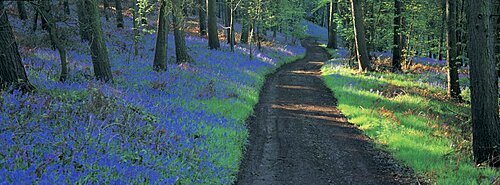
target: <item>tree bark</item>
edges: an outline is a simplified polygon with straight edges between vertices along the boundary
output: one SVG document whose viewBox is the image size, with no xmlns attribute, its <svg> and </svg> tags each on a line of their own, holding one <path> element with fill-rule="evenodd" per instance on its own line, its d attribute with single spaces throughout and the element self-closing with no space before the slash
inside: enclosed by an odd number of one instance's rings
<svg viewBox="0 0 500 185">
<path fill-rule="evenodd" d="M 452 98 L 460 100 L 461 99 L 460 94 L 459 78 L 458 75 L 459 61 L 457 61 L 457 57 L 456 26 L 456 0 L 446 0 L 446 8 L 447 32 L 447 52 L 448 74 L 448 95 Z"/>
<path fill-rule="evenodd" d="M 394 0 L 395 4 L 394 3 L 395 8 L 393 34 L 393 43 L 392 54 L 393 52 L 392 65 L 393 71 L 400 71 L 401 69 L 402 52 L 403 46 L 402 20 L 401 18 L 402 14 L 402 4 L 401 0 Z"/>
<path fill-rule="evenodd" d="M 173 25 L 174 27 L 175 48 L 176 54 L 176 61 L 179 65 L 181 63 L 192 62 L 192 59 L 188 53 L 185 41 L 184 24 L 184 16 L 182 11 L 183 7 L 182 3 L 177 0 L 172 0 Z"/>
<path fill-rule="evenodd" d="M 116 11 L 117 27 L 119 28 L 123 28 L 124 26 L 123 15 L 121 1 L 123 0 L 115 0 Z"/>
<path fill-rule="evenodd" d="M 335 14 L 337 6 L 337 0 L 330 0 L 330 4 L 328 18 L 328 23 L 327 21 L 328 27 L 328 32 L 329 36 L 328 37 L 328 41 L 327 48 L 336 49 L 337 49 L 337 25 L 335 21 Z"/>
<path fill-rule="evenodd" d="M 109 8 L 109 4 L 108 0 L 102 0 L 103 2 L 103 13 L 105 16 L 105 18 L 108 22 L 109 18 L 108 10 Z"/>
<path fill-rule="evenodd" d="M 138 20 L 139 16 L 139 10 L 137 4 L 137 0 L 132 0 L 133 18 L 133 36 L 134 36 L 133 40 L 134 56 L 137 56 L 139 52 L 138 42 L 139 40 L 139 24 Z M 167 27 L 168 29 L 168 26 Z"/>
<path fill-rule="evenodd" d="M 160 7 L 158 21 L 158 26 L 155 54 L 154 62 L 153 66 L 155 70 L 165 70 L 167 65 L 167 51 L 168 37 L 167 39 L 168 31 L 168 14 L 166 9 L 167 5 L 167 1 L 165 0 L 161 0 L 160 3 Z"/>
<path fill-rule="evenodd" d="M 351 0 L 352 16 L 354 26 L 355 42 L 357 51 L 357 55 L 359 68 L 360 71 L 367 71 L 371 70 L 370 62 L 368 53 L 366 45 L 366 40 L 364 24 L 363 17 L 362 5 L 360 0 Z"/>
<path fill-rule="evenodd" d="M 46 19 L 47 24 L 50 38 L 55 47 L 58 51 L 60 56 L 60 64 L 61 66 L 60 81 L 64 81 L 67 79 L 68 75 L 68 71 L 67 60 L 66 51 L 58 36 L 58 30 L 55 23 L 55 19 L 53 17 L 50 13 L 48 15 L 45 11 L 40 11 L 41 16 L 42 15 L 43 19 Z M 42 10 L 47 9 L 51 7 L 50 1 L 40 1 L 42 2 L 41 6 L 43 7 Z"/>
<path fill-rule="evenodd" d="M 207 14 L 206 8 L 207 10 L 206 1 L 207 0 L 198 0 L 199 4 L 198 12 L 199 16 L 199 31 L 201 36 L 206 36 L 207 34 L 207 22 L 206 18 Z"/>
<path fill-rule="evenodd" d="M 498 159 L 500 152 L 500 130 L 498 108 L 498 80 L 495 69 L 494 40 L 493 19 L 491 19 L 493 5 L 491 0 L 467 0 L 468 40 L 468 54 L 470 61 L 471 95 L 471 107 L 473 130 L 473 142 L 474 162 L 479 163 L 486 162 L 496 157 Z M 489 164 L 497 167 L 499 165 L 497 160 L 497 164 Z"/>
<path fill-rule="evenodd" d="M 77 12 L 79 29 L 79 33 L 82 41 L 90 41 L 89 21 L 89 16 L 87 15 L 88 11 L 86 6 L 83 4 L 85 4 L 84 0 L 78 0 L 77 3 Z"/>
<path fill-rule="evenodd" d="M 96 0 L 84 0 L 84 6 L 88 12 L 88 22 L 90 41 L 89 43 L 90 47 L 94 71 L 97 80 L 108 82 L 112 82 L 113 80 L 110 64 L 108 56 L 107 48 L 106 48 L 103 36 L 99 13 Z"/>
<path fill-rule="evenodd" d="M 3 1 L 0 1 L 0 90 L 12 85 L 15 89 L 20 89 L 26 92 L 34 90 L 34 87 L 29 83 L 28 78 L 23 65 L 21 57 L 19 53 L 17 44 L 15 40 L 11 25 L 10 25 L 7 14 L 4 8 Z"/>
<path fill-rule="evenodd" d="M 17 1 L 17 8 L 19 16 L 19 17 L 21 20 L 25 20 L 27 19 L 27 15 L 26 10 L 24 4 L 24 2 L 22 1 Z"/>
<path fill-rule="evenodd" d="M 216 7 L 216 0 L 208 0 L 208 30 L 209 44 L 209 48 L 212 49 L 216 49 L 220 48 L 220 44 L 219 42 L 217 26 Z"/>
</svg>

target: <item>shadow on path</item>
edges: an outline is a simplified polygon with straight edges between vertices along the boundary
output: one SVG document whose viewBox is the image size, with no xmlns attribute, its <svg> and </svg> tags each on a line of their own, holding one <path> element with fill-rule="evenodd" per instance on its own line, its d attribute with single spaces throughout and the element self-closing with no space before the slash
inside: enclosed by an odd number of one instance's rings
<svg viewBox="0 0 500 185">
<path fill-rule="evenodd" d="M 368 138 L 361 131 L 351 124 L 347 120 L 336 107 L 336 101 L 331 92 L 323 83 L 320 70 L 325 61 L 329 60 L 329 54 L 322 48 L 317 45 L 313 38 L 303 40 L 302 44 L 307 50 L 305 58 L 284 66 L 277 72 L 269 77 L 264 85 L 259 104 L 255 107 L 255 114 L 247 122 L 250 133 L 249 142 L 236 184 L 409 184 L 413 182 L 408 170 L 400 166 L 387 153 L 377 150 Z"/>
</svg>

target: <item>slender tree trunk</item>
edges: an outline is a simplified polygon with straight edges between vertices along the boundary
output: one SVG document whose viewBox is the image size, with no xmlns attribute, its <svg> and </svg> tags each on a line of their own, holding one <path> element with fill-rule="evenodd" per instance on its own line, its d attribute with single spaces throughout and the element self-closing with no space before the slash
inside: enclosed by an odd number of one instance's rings
<svg viewBox="0 0 500 185">
<path fill-rule="evenodd" d="M 103 2 L 103 13 L 105 16 L 105 18 L 108 22 L 109 20 L 109 13 L 108 15 L 109 4 L 108 0 L 102 0 Z"/>
<path fill-rule="evenodd" d="M 22 63 L 21 57 L 19 53 L 17 44 L 15 40 L 11 25 L 10 25 L 7 14 L 4 8 L 3 1 L 0 1 L 0 53 L 2 53 L 0 56 L 0 90 L 12 85 L 16 88 L 20 89 L 24 91 L 31 91 L 35 88 L 29 83 L 28 78 Z"/>
<path fill-rule="evenodd" d="M 134 56 L 137 56 L 139 52 L 138 44 L 139 38 L 139 25 L 138 21 L 139 15 L 138 17 L 139 11 L 137 4 L 137 0 L 132 0 L 133 18 L 133 33 L 134 37 L 133 40 Z M 167 27 L 168 29 L 168 24 Z"/>
<path fill-rule="evenodd" d="M 401 20 L 402 12 L 402 4 L 401 0 L 394 0 L 395 4 L 394 3 L 395 9 L 394 19 L 393 38 L 393 47 L 392 54 L 393 52 L 392 65 L 393 71 L 400 71 L 401 69 L 402 51 L 403 47 L 402 38 L 403 40 L 402 26 L 401 28 L 402 22 L 402 18 Z"/>
<path fill-rule="evenodd" d="M 212 49 L 216 49 L 220 48 L 220 45 L 218 37 L 217 23 L 216 10 L 216 0 L 208 0 L 208 28 L 209 44 L 209 48 Z"/>
<path fill-rule="evenodd" d="M 230 1 L 230 6 L 228 7 L 229 11 L 229 15 L 230 19 L 229 24 L 230 22 L 229 31 L 230 45 L 231 51 L 235 52 L 234 51 L 235 42 L 234 25 L 234 16 L 233 5 L 234 5 L 232 0 L 228 0 Z"/>
<path fill-rule="evenodd" d="M 165 70 L 167 65 L 167 51 L 168 37 L 167 39 L 168 31 L 168 14 L 166 9 L 167 5 L 166 6 L 167 2 L 166 0 L 161 0 L 160 3 L 160 7 L 158 21 L 158 27 L 155 54 L 154 62 L 153 66 L 155 70 Z"/>
<path fill-rule="evenodd" d="M 66 51 L 58 36 L 58 30 L 55 23 L 55 19 L 53 17 L 50 13 L 48 14 L 44 11 L 40 11 L 41 16 L 42 15 L 43 19 L 46 19 L 47 24 L 50 38 L 53 44 L 58 51 L 60 55 L 60 64 L 61 66 L 60 81 L 64 81 L 67 79 L 68 75 L 68 71 L 67 60 Z M 41 6 L 43 7 L 42 10 L 47 9 L 51 7 L 51 2 L 49 1 L 40 1 L 42 2 Z"/>
<path fill-rule="evenodd" d="M 494 40 L 493 19 L 489 17 L 492 15 L 492 0 L 468 0 L 467 8 L 468 30 L 468 54 L 470 61 L 471 93 L 471 107 L 473 130 L 473 145 L 474 159 L 477 164 L 489 161 L 491 166 L 496 166 L 500 165 L 498 159 L 500 152 L 500 126 L 498 118 L 498 80 L 495 68 L 496 65 L 494 52 Z M 497 159 L 496 164 L 492 164 L 494 158 Z"/>
<path fill-rule="evenodd" d="M 447 32 L 447 50 L 448 72 L 448 95 L 452 98 L 460 100 L 461 99 L 460 94 L 459 78 L 458 75 L 459 61 L 457 61 L 457 57 L 456 26 L 456 0 L 446 0 L 446 4 L 447 24 L 448 25 Z"/>
<path fill-rule="evenodd" d="M 174 27 L 175 48 L 176 54 L 176 61 L 179 65 L 181 63 L 192 62 L 192 59 L 188 53 L 185 41 L 184 24 L 184 16 L 182 10 L 183 5 L 182 4 L 179 0 L 172 0 L 173 25 Z"/>
<path fill-rule="evenodd" d="M 103 36 L 101 23 L 98 9 L 96 0 L 83 0 L 84 4 L 83 5 L 88 12 L 88 22 L 87 22 L 89 29 L 88 29 L 91 43 L 89 42 L 94 71 L 97 80 L 101 80 L 107 82 L 112 82 L 113 80 L 110 63 L 109 61 L 107 49 L 105 45 Z"/>
<path fill-rule="evenodd" d="M 199 16 L 199 31 L 201 36 L 206 36 L 207 34 L 207 22 L 206 18 L 207 14 L 206 10 L 207 8 L 206 4 L 206 0 L 198 0 L 199 4 L 198 12 Z"/>
<path fill-rule="evenodd" d="M 442 0 L 442 20 L 440 30 L 440 38 L 439 47 L 438 56 L 438 60 L 443 60 L 443 50 L 445 34 L 446 22 L 446 4 L 445 0 Z"/>
<path fill-rule="evenodd" d="M 35 11 L 35 13 L 33 21 L 32 31 L 35 32 L 37 30 L 38 22 L 38 15 L 39 17 L 38 11 Z"/>
<path fill-rule="evenodd" d="M 123 28 L 124 26 L 123 15 L 121 1 L 123 0 L 115 0 L 116 11 L 117 27 L 119 28 Z"/>
<path fill-rule="evenodd" d="M 367 71 L 371 70 L 370 62 L 368 53 L 366 45 L 366 41 L 363 14 L 361 1 L 359 0 L 351 0 L 352 16 L 354 27 L 355 41 L 357 50 L 357 54 L 359 69 L 361 71 Z"/>
<path fill-rule="evenodd" d="M 64 0 L 63 4 L 65 13 L 66 15 L 70 15 L 70 11 L 69 0 Z"/>
<path fill-rule="evenodd" d="M 337 49 L 337 25 L 335 21 L 335 14 L 337 7 L 337 0 L 330 0 L 330 4 L 328 18 L 328 34 L 329 32 L 327 48 L 336 49 Z"/>
<path fill-rule="evenodd" d="M 19 16 L 19 17 L 21 20 L 25 20 L 27 19 L 27 15 L 26 10 L 24 6 L 24 2 L 22 1 L 17 1 L 17 8 Z"/>
<path fill-rule="evenodd" d="M 90 41 L 89 21 L 87 8 L 84 4 L 84 1 L 86 0 L 78 0 L 77 3 L 77 12 L 78 18 L 79 30 L 80 36 L 82 41 Z"/>
</svg>

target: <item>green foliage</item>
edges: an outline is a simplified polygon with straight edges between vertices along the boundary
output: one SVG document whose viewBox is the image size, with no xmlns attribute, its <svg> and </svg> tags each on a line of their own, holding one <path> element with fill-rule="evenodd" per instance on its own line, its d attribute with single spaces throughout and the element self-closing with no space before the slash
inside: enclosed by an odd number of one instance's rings
<svg viewBox="0 0 500 185">
<path fill-rule="evenodd" d="M 353 70 L 343 65 L 338 59 L 334 59 L 322 69 L 325 82 L 332 91 L 338 100 L 338 107 L 348 118 L 350 122 L 357 125 L 381 147 L 391 152 L 396 158 L 416 171 L 417 175 L 423 176 L 430 182 L 440 184 L 487 184 L 500 175 L 499 171 L 489 168 L 480 168 L 473 166 L 471 151 L 470 133 L 469 129 L 471 125 L 467 120 L 468 114 L 468 107 L 437 98 L 432 96 L 447 93 L 442 89 L 431 87 L 421 82 L 422 76 L 416 75 L 389 74 L 381 73 L 356 74 Z"/>
</svg>

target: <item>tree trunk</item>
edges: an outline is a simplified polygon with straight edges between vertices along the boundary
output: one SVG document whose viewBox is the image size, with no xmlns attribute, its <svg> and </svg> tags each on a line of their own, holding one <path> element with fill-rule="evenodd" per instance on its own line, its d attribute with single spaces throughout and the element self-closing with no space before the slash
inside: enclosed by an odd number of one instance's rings
<svg viewBox="0 0 500 185">
<path fill-rule="evenodd" d="M 400 71 L 401 69 L 402 52 L 403 46 L 403 42 L 402 23 L 402 18 L 401 20 L 402 12 L 402 4 L 401 0 L 395 0 L 395 5 L 394 3 L 395 9 L 394 19 L 393 38 L 393 45 L 392 54 L 393 52 L 392 65 L 393 71 Z"/>
<path fill-rule="evenodd" d="M 231 51 L 235 52 L 234 51 L 235 41 L 234 24 L 234 20 L 233 1 L 231 0 L 229 0 L 231 4 L 230 5 L 228 8 L 229 10 L 229 21 L 230 25 L 229 27 L 230 45 Z"/>
<path fill-rule="evenodd" d="M 217 23 L 216 10 L 216 0 L 208 0 L 208 30 L 209 44 L 209 48 L 212 49 L 216 49 L 220 48 L 220 45 L 218 37 Z"/>
<path fill-rule="evenodd" d="M 70 11 L 69 0 L 64 0 L 63 4 L 65 13 L 67 14 L 65 15 L 70 15 Z"/>
<path fill-rule="evenodd" d="M 498 159 L 500 152 L 500 126 L 498 120 L 498 80 L 495 69 L 494 40 L 493 19 L 489 17 L 492 15 L 492 0 L 468 0 L 467 10 L 468 30 L 468 54 L 470 61 L 471 95 L 471 107 L 473 130 L 473 144 L 474 160 L 477 164 L 489 161 L 491 165 L 497 166 L 500 164 L 492 164 L 490 160 L 496 157 Z"/>
<path fill-rule="evenodd" d="M 198 12 L 199 16 L 199 31 L 201 36 L 206 36 L 207 34 L 207 25 L 206 18 L 207 14 L 206 9 L 207 8 L 206 4 L 206 0 L 198 0 L 199 4 Z"/>
<path fill-rule="evenodd" d="M 351 0 L 352 16 L 354 27 L 355 41 L 356 45 L 358 62 L 360 72 L 361 71 L 367 71 L 371 70 L 370 61 L 369 62 L 369 57 L 366 45 L 366 41 L 363 14 L 361 1 L 359 0 Z"/>
<path fill-rule="evenodd" d="M 160 3 L 160 7 L 158 21 L 158 27 L 155 54 L 154 62 L 153 66 L 155 70 L 165 70 L 167 65 L 167 51 L 168 37 L 167 39 L 168 31 L 168 13 L 166 12 L 167 2 L 166 0 L 161 0 Z"/>
<path fill-rule="evenodd" d="M 38 11 L 35 11 L 35 13 L 33 21 L 32 31 L 35 32 L 37 30 L 38 22 L 38 18 L 39 14 L 38 16 Z"/>
<path fill-rule="evenodd" d="M 173 25 L 174 27 L 175 48 L 176 54 L 176 61 L 179 65 L 181 63 L 192 62 L 192 58 L 188 54 L 186 45 L 185 41 L 184 24 L 184 16 L 182 10 L 183 5 L 182 4 L 179 0 L 172 0 Z"/>
<path fill-rule="evenodd" d="M 457 61 L 457 57 L 456 26 L 456 0 L 446 0 L 446 6 L 447 32 L 447 51 L 448 73 L 448 95 L 452 98 L 460 100 L 461 99 L 460 94 L 459 78 L 458 75 L 459 61 Z"/>
<path fill-rule="evenodd" d="M 112 82 L 113 80 L 107 49 L 104 41 L 98 8 L 97 7 L 97 0 L 84 0 L 84 6 L 88 12 L 88 24 L 89 30 L 90 42 L 89 42 L 94 71 L 97 80 L 101 80 L 107 82 Z"/>
<path fill-rule="evenodd" d="M 24 6 L 24 2 L 22 1 L 17 1 L 17 6 L 19 17 L 21 20 L 25 20 L 27 19 L 27 15 L 26 10 Z"/>
<path fill-rule="evenodd" d="M 85 4 L 84 0 L 78 0 L 77 3 L 77 12 L 78 18 L 79 30 L 80 36 L 82 41 L 90 41 L 89 21 L 89 16 L 87 15 L 88 11 L 86 6 L 83 4 Z"/>
<path fill-rule="evenodd" d="M 116 11 L 117 27 L 119 28 L 123 28 L 124 26 L 123 15 L 121 1 L 123 0 L 115 0 Z"/>
<path fill-rule="evenodd" d="M 64 81 L 67 79 L 68 75 L 68 71 L 67 60 L 66 51 L 58 36 L 58 30 L 56 26 L 55 21 L 52 15 L 47 13 L 43 11 L 40 11 L 41 16 L 42 15 L 43 19 L 46 19 L 48 28 L 49 30 L 49 35 L 52 42 L 55 47 L 58 51 L 60 55 L 60 64 L 61 66 L 60 81 Z M 46 9 L 51 7 L 50 1 L 40 1 L 42 2 L 41 6 L 44 7 L 41 9 Z"/>
<path fill-rule="evenodd" d="M 41 17 L 41 21 L 42 29 L 48 31 L 49 28 L 48 25 L 46 18 L 45 19 L 42 15 Z M 43 7 L 42 5 L 41 10 L 42 12 L 43 10 L 45 14 L 50 14 L 50 8 L 46 7 Z M 39 0 L 38 3 L 39 4 L 43 4 L 41 3 L 45 0 Z"/>
<path fill-rule="evenodd" d="M 105 18 L 108 22 L 109 20 L 109 13 L 108 15 L 109 4 L 108 0 L 102 0 L 103 2 L 103 13 L 105 16 Z"/>
<path fill-rule="evenodd" d="M 446 5 L 445 0 L 442 0 L 442 20 L 440 30 L 440 38 L 438 54 L 438 60 L 442 60 L 443 58 L 443 50 L 445 34 L 446 22 Z"/>
<path fill-rule="evenodd" d="M 137 56 L 139 52 L 138 44 L 139 38 L 139 28 L 138 17 L 139 19 L 138 13 L 139 15 L 139 10 L 137 4 L 137 0 L 132 0 L 133 18 L 133 36 L 134 36 L 133 40 L 134 56 Z M 168 24 L 167 27 L 168 29 Z"/>
<path fill-rule="evenodd" d="M 335 21 L 335 14 L 337 6 L 337 0 L 330 0 L 330 4 L 328 18 L 328 34 L 329 32 L 327 48 L 336 49 L 337 49 L 337 25 Z"/>
<path fill-rule="evenodd" d="M 15 40 L 11 25 L 10 25 L 7 14 L 4 8 L 3 1 L 0 1 L 0 53 L 2 53 L 0 56 L 0 90 L 13 85 L 15 89 L 20 89 L 26 92 L 34 90 L 34 87 L 29 83 L 28 78 L 23 65 L 21 57 L 19 53 L 17 44 Z"/>
</svg>

